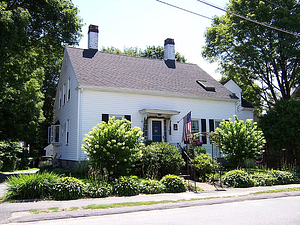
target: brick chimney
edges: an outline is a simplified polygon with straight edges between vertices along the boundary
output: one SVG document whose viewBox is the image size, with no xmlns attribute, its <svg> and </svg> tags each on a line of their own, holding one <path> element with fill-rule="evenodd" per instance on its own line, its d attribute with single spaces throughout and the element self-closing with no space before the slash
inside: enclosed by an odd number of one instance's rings
<svg viewBox="0 0 300 225">
<path fill-rule="evenodd" d="M 174 39 L 168 38 L 164 41 L 164 60 L 166 61 L 168 60 L 175 61 L 175 46 Z"/>
<path fill-rule="evenodd" d="M 89 27 L 88 34 L 88 49 L 94 49 L 98 50 L 98 32 L 99 34 L 98 26 L 94 25 L 90 25 Z"/>
</svg>

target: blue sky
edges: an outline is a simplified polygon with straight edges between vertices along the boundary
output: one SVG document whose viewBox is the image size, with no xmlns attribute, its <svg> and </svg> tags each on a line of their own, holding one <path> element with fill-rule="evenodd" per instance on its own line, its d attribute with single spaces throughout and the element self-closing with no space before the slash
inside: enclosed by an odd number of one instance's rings
<svg viewBox="0 0 300 225">
<path fill-rule="evenodd" d="M 216 73 L 217 65 L 209 63 L 202 58 L 201 54 L 202 48 L 205 44 L 204 32 L 206 28 L 211 26 L 211 20 L 183 11 L 161 3 L 155 0 L 72 0 L 73 4 L 79 8 L 79 15 L 85 24 L 82 29 L 83 36 L 79 45 L 80 48 L 87 48 L 87 39 L 88 25 L 93 24 L 99 26 L 99 50 L 102 46 L 107 47 L 113 46 L 122 50 L 126 47 L 137 47 L 143 50 L 148 46 L 157 45 L 163 46 L 165 38 L 173 38 L 175 42 L 175 50 L 185 56 L 189 63 L 193 63 L 198 65 L 216 79 L 221 78 L 220 74 Z M 224 12 L 208 6 L 195 0 L 161 0 L 163 1 L 208 17 L 219 16 L 224 14 Z M 224 8 L 229 2 L 229 0 L 207 0 L 207 1 Z"/>
</svg>

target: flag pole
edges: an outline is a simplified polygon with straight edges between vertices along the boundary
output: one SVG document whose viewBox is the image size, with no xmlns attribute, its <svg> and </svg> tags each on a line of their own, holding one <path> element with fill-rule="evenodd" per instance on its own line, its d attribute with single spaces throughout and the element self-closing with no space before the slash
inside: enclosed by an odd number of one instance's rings
<svg viewBox="0 0 300 225">
<path fill-rule="evenodd" d="M 183 119 L 189 112 L 193 112 L 192 111 L 191 109 L 187 114 L 184 114 L 186 115 L 176 122 L 179 123 L 182 119 L 183 121 Z"/>
</svg>

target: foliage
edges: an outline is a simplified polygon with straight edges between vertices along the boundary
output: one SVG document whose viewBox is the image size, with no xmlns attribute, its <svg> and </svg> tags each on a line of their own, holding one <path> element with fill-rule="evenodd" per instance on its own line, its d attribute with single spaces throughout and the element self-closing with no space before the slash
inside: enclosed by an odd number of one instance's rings
<svg viewBox="0 0 300 225">
<path fill-rule="evenodd" d="M 165 142 L 154 142 L 147 146 L 142 149 L 142 157 L 141 161 L 142 167 L 142 173 L 144 177 L 153 178 L 159 178 L 165 175 L 170 174 L 175 174 L 179 171 L 180 167 L 184 165 L 184 161 L 182 157 L 177 148 L 170 144 Z"/>
<path fill-rule="evenodd" d="M 83 161 L 76 162 L 74 167 L 72 169 L 72 173 L 81 174 L 87 174 L 89 171 L 91 167 L 90 166 L 90 162 L 87 160 L 81 160 Z"/>
<path fill-rule="evenodd" d="M 274 151 L 282 151 L 283 149 L 287 152 L 289 161 L 288 163 L 294 162 L 296 153 L 300 151 L 300 101 L 295 100 L 291 100 L 287 101 L 282 100 L 277 102 L 274 108 L 267 111 L 267 113 L 260 118 L 259 125 L 263 131 L 267 142 L 267 146 L 269 150 Z"/>
<path fill-rule="evenodd" d="M 21 169 L 19 166 L 21 162 L 23 154 L 23 150 L 19 143 L 17 142 L 13 142 L 4 141 L 0 142 L 0 163 L 0 171 L 1 169 L 4 171 L 12 171 L 17 169 Z"/>
<path fill-rule="evenodd" d="M 77 199 L 84 196 L 84 183 L 81 181 L 73 177 L 59 177 L 54 183 L 52 193 L 52 198 L 56 200 L 70 200 Z"/>
<path fill-rule="evenodd" d="M 164 47 L 160 46 L 156 46 L 152 45 L 154 46 L 146 46 L 148 47 L 144 50 L 138 49 L 137 47 L 125 48 L 124 48 L 123 52 L 119 49 L 112 46 L 113 47 L 106 47 L 108 48 L 102 47 L 101 51 L 105 52 L 109 52 L 111 53 L 128 55 L 142 57 L 157 59 L 164 59 Z M 180 55 L 180 53 L 176 52 L 175 55 L 175 59 L 176 61 L 185 63 L 187 61 L 184 56 Z"/>
<path fill-rule="evenodd" d="M 250 187 L 254 186 L 254 183 L 252 179 L 250 174 L 243 170 L 233 170 L 228 172 L 227 172 L 224 177 L 224 182 L 225 184 L 235 188 L 243 188 Z"/>
<path fill-rule="evenodd" d="M 180 177 L 175 175 L 170 175 L 170 174 L 163 177 L 160 182 L 165 186 L 165 192 L 168 193 L 174 193 L 185 192 L 186 190 L 186 184 L 184 179 Z"/>
<path fill-rule="evenodd" d="M 256 122 L 252 123 L 252 120 L 246 120 L 245 124 L 244 121 L 237 118 L 238 117 L 234 115 L 235 120 L 234 124 L 230 118 L 229 121 L 222 120 L 224 121 L 220 123 L 220 127 L 216 128 L 215 132 L 210 137 L 211 143 L 220 148 L 226 159 L 230 162 L 237 166 L 242 166 L 244 160 L 248 158 L 255 158 L 263 153 L 263 149 L 265 141 L 262 131 L 258 127 Z"/>
<path fill-rule="evenodd" d="M 138 195 L 139 193 L 139 185 L 135 178 L 131 177 L 121 176 L 115 181 L 114 188 L 114 194 L 118 196 L 131 196 Z"/>
<path fill-rule="evenodd" d="M 275 4 L 270 1 L 251 0 L 241 0 L 237 1 L 231 0 L 227 8 L 227 13 L 219 17 L 215 15 L 211 27 L 206 30 L 206 45 L 202 53 L 203 57 L 215 62 L 218 61 L 221 68 L 221 72 L 227 77 L 232 78 L 238 84 L 244 84 L 243 90 L 254 90 L 261 98 L 267 107 L 270 107 L 281 98 L 287 100 L 291 98 L 291 90 L 299 84 L 299 59 L 300 54 L 299 47 L 299 36 L 283 32 L 276 29 L 261 25 L 263 24 L 270 25 L 277 28 L 290 31 L 298 34 L 300 30 L 300 8 L 298 2 L 295 0 L 275 1 Z M 263 23 L 261 24 L 255 23 L 241 18 L 231 13 L 235 13 L 256 21 Z M 263 85 L 255 85 L 255 81 L 257 81 Z M 248 102 L 254 103 L 247 98 Z"/>
<path fill-rule="evenodd" d="M 0 140 L 23 140 L 32 147 L 38 149 L 42 149 L 45 139 L 42 132 L 42 128 L 47 132 L 47 124 L 43 124 L 46 115 L 48 124 L 52 120 L 53 100 L 55 96 L 55 91 L 56 82 L 58 78 L 60 63 L 62 56 L 64 44 L 72 45 L 77 44 L 81 29 L 81 22 L 77 15 L 78 11 L 76 7 L 68 0 L 51 0 L 47 1 L 43 0 L 39 1 L 26 0 L 22 1 L 6 1 L 0 1 L 0 79 L 0 100 L 1 104 L 0 113 Z"/>
<path fill-rule="evenodd" d="M 211 157 L 210 157 L 208 153 L 201 153 L 196 156 L 195 159 L 195 164 L 196 172 L 196 176 L 200 178 L 198 179 L 203 182 L 208 180 L 209 176 L 217 167 L 217 161 Z"/>
<path fill-rule="evenodd" d="M 33 174 L 20 174 L 16 176 L 12 176 L 7 179 L 7 199 L 35 199 L 50 198 L 53 192 L 53 186 L 57 179 L 59 179 L 59 176 L 53 173 L 37 173 Z"/>
<path fill-rule="evenodd" d="M 117 120 L 113 117 L 107 122 L 102 122 L 91 129 L 93 130 L 89 132 L 84 139 L 85 146 L 84 144 L 82 148 L 86 153 L 90 160 L 92 164 L 95 168 L 101 168 L 105 171 L 108 171 L 110 176 L 114 176 L 117 177 L 128 173 L 132 166 L 132 164 L 139 157 L 140 149 L 142 145 L 142 134 L 141 129 L 137 127 L 131 128 L 131 122 L 125 119 L 123 120 Z"/>
<path fill-rule="evenodd" d="M 140 193 L 147 194 L 155 194 L 162 193 L 164 190 L 165 189 L 163 185 L 159 181 L 150 179 L 148 180 L 144 180 L 141 182 L 139 187 Z"/>
<path fill-rule="evenodd" d="M 99 182 L 99 183 L 95 185 L 96 184 L 86 184 L 84 188 L 84 192 L 87 197 L 96 198 L 102 198 L 109 197 L 112 193 L 112 186 L 109 184 L 105 182 Z"/>
<path fill-rule="evenodd" d="M 239 188 L 257 186 L 270 186 L 275 185 L 288 184 L 297 182 L 297 180 L 295 174 L 289 171 L 286 171 L 272 170 L 248 172 L 243 170 L 233 170 L 226 173 L 223 179 L 225 184 L 230 186 Z"/>
</svg>

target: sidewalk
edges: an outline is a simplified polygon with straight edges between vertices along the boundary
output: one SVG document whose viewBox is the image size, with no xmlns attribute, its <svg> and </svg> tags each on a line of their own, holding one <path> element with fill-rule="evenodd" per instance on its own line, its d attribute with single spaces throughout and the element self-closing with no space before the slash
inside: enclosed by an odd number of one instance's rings
<svg viewBox="0 0 300 225">
<path fill-rule="evenodd" d="M 251 200 L 259 199 L 285 197 L 290 196 L 300 196 L 300 191 L 285 193 L 263 194 L 256 196 L 253 195 L 249 196 L 249 194 L 264 191 L 288 188 L 300 187 L 300 184 L 281 185 L 261 187 L 243 188 L 229 188 L 216 190 L 216 188 L 211 185 L 204 183 L 197 183 L 198 186 L 202 187 L 205 191 L 197 192 L 188 192 L 172 194 L 168 193 L 149 195 L 142 195 L 127 197 L 116 197 L 83 199 L 66 201 L 28 201 L 11 203 L 7 202 L 0 204 L 0 224 L 6 223 L 17 222 L 15 223 L 44 220 L 59 219 L 74 217 L 82 217 L 100 215 L 104 215 L 129 212 L 144 211 L 159 209 L 163 209 L 183 207 L 187 207 L 195 205 L 203 205 L 220 204 L 228 202 Z M 94 204 L 94 205 L 133 202 L 163 201 L 166 200 L 172 201 L 183 200 L 193 200 L 191 201 L 183 201 L 176 203 L 169 203 L 131 207 L 103 209 L 70 211 L 51 213 L 43 213 L 36 215 L 28 213 L 29 210 L 38 209 L 38 210 L 47 209 L 53 207 L 57 207 L 60 209 L 69 209 L 73 207 L 82 207 Z M 0 185 L 0 187 L 5 185 L 3 181 Z"/>
</svg>

